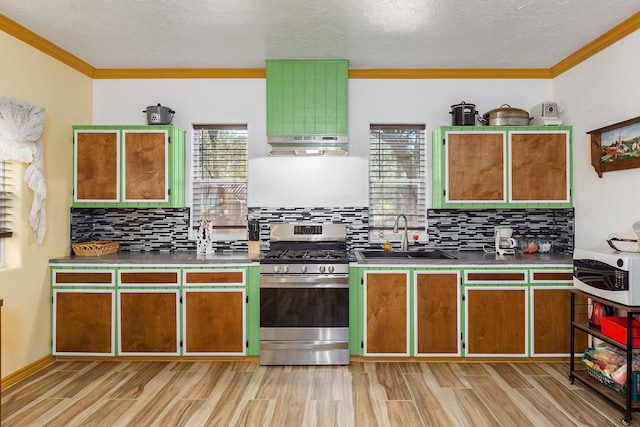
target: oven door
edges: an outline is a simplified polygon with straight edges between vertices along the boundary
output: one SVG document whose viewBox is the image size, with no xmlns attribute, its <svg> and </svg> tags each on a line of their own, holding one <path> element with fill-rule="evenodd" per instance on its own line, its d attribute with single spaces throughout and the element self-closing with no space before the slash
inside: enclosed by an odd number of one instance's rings
<svg viewBox="0 0 640 427">
<path fill-rule="evenodd" d="M 260 276 L 260 328 L 349 328 L 349 290 L 348 275 L 340 276 L 322 276 L 300 275 L 291 276 L 264 275 Z"/>
<path fill-rule="evenodd" d="M 348 275 L 338 276 L 327 276 L 291 275 L 287 276 L 261 275 L 260 282 L 260 365 L 349 365 L 349 292 Z"/>
</svg>

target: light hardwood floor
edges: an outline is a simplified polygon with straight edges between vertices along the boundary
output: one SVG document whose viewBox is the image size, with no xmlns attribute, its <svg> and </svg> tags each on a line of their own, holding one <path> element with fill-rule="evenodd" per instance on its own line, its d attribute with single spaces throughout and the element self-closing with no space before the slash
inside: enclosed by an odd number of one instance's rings
<svg viewBox="0 0 640 427">
<path fill-rule="evenodd" d="M 624 411 L 578 383 L 570 385 L 568 379 L 568 362 L 533 363 L 529 362 L 385 362 L 353 361 L 349 366 L 315 367 L 264 367 L 253 361 L 59 361 L 4 390 L 2 396 L 2 426 L 319 426 L 599 426 L 619 426 Z M 636 413 L 631 425 L 640 425 L 640 413 Z"/>
</svg>

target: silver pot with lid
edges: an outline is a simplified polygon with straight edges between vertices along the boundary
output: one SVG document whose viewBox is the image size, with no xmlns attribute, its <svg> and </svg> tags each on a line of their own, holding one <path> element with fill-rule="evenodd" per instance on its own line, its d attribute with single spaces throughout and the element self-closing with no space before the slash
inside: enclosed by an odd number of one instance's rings
<svg viewBox="0 0 640 427">
<path fill-rule="evenodd" d="M 529 125 L 530 121 L 529 113 L 527 111 L 517 108 L 512 107 L 508 104 L 504 104 L 497 108 L 489 111 L 483 115 L 483 117 L 478 119 L 483 125 L 498 126 L 522 126 Z"/>
<path fill-rule="evenodd" d="M 173 118 L 175 111 L 158 103 L 156 106 L 148 106 L 143 112 L 147 114 L 147 121 L 148 125 L 166 125 L 170 124 Z"/>
</svg>

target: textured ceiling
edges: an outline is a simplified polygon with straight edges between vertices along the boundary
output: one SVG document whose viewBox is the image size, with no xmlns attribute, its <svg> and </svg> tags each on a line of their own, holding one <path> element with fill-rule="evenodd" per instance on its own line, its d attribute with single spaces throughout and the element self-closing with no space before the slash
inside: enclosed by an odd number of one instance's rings
<svg viewBox="0 0 640 427">
<path fill-rule="evenodd" d="M 95 68 L 264 68 L 266 59 L 349 59 L 351 69 L 382 68 L 549 68 L 640 10 L 640 0 L 315 0 L 55 0 L 0 0 L 0 13 L 88 63 Z"/>
</svg>

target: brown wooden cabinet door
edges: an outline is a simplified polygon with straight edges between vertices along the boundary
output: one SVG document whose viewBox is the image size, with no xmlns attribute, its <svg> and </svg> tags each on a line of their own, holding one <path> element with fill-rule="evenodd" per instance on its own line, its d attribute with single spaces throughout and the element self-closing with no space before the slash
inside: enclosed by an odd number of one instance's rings
<svg viewBox="0 0 640 427">
<path fill-rule="evenodd" d="M 114 298 L 114 291 L 107 290 L 103 291 L 64 291 L 54 290 L 54 343 L 53 354 L 68 354 L 73 353 L 114 355 L 113 342 L 114 331 L 113 324 Z"/>
<path fill-rule="evenodd" d="M 167 131 L 139 131 L 125 130 L 123 134 L 124 155 L 123 159 L 124 165 L 123 171 L 124 177 L 124 202 L 131 202 L 168 201 L 168 196 Z"/>
<path fill-rule="evenodd" d="M 118 180 L 119 174 L 119 131 L 103 130 L 105 131 L 76 131 L 75 136 L 75 201 L 84 201 L 118 202 L 119 198 Z"/>
<path fill-rule="evenodd" d="M 409 331 L 407 326 L 408 316 L 408 272 L 399 272 L 377 273 L 365 272 L 366 297 L 365 316 L 365 329 L 366 337 L 365 354 L 387 354 L 408 355 L 407 339 Z"/>
<path fill-rule="evenodd" d="M 480 287 L 474 288 L 467 288 L 466 297 L 466 355 L 500 355 L 507 356 L 512 355 L 523 356 L 527 354 L 526 335 L 527 322 L 526 315 L 526 289 L 505 286 L 499 289 L 488 289 Z"/>
<path fill-rule="evenodd" d="M 506 174 L 505 161 L 505 154 L 506 146 L 504 133 L 480 132 L 482 133 L 447 133 L 447 147 L 446 196 L 448 202 L 465 202 L 469 201 L 490 202 L 506 202 L 505 185 Z"/>
<path fill-rule="evenodd" d="M 185 290 L 184 294 L 185 310 L 185 353 L 229 353 L 244 354 L 245 343 L 244 334 L 244 313 L 245 295 L 243 290 Z"/>
<path fill-rule="evenodd" d="M 533 295 L 532 307 L 533 311 L 533 355 L 570 355 L 571 314 L 570 305 L 571 294 L 569 288 L 549 288 L 540 287 L 532 289 Z M 575 330 L 575 352 L 583 353 L 587 345 L 587 336 L 584 332 Z M 586 298 L 576 295 L 576 304 L 587 304 Z M 582 313 L 581 318 L 577 316 L 576 321 L 588 321 L 586 313 Z"/>
<path fill-rule="evenodd" d="M 539 201 L 548 202 L 569 202 L 569 193 L 568 170 L 570 163 L 568 157 L 569 136 L 567 132 L 531 133 L 510 132 L 511 174 L 511 192 L 510 199 L 514 202 Z"/>
<path fill-rule="evenodd" d="M 416 302 L 416 351 L 419 355 L 424 354 L 459 355 L 459 315 L 458 311 L 459 291 L 459 279 L 456 273 L 417 273 L 416 278 L 415 294 Z"/>
<path fill-rule="evenodd" d="M 146 291 L 128 290 L 119 292 L 119 299 L 120 353 L 178 353 L 177 302 L 177 290 L 165 291 Z"/>
</svg>

